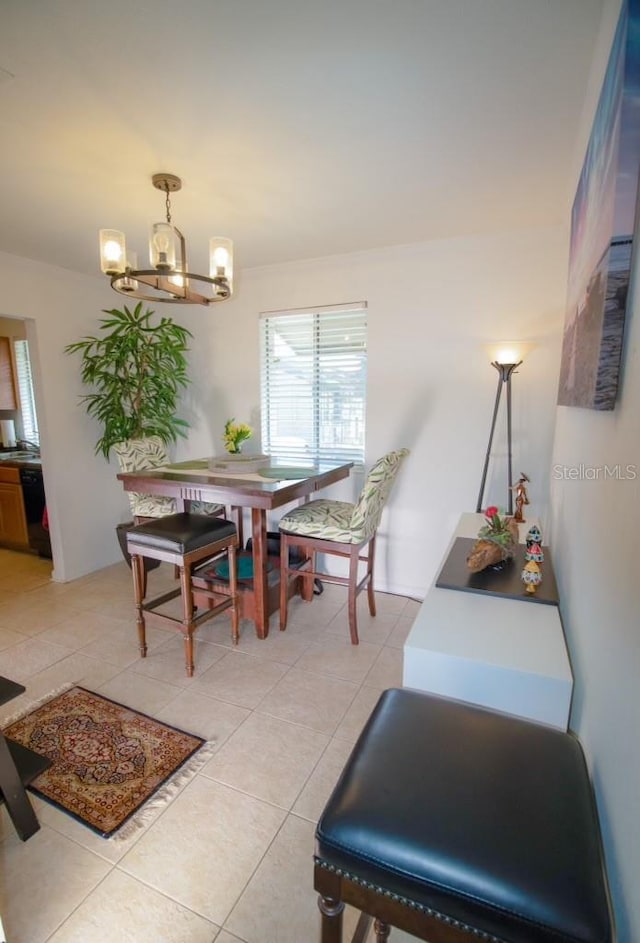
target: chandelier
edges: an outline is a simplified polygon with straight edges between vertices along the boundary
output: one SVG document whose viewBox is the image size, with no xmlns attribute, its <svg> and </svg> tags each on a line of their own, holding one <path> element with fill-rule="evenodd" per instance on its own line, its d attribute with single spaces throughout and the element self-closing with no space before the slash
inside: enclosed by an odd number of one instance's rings
<svg viewBox="0 0 640 943">
<path fill-rule="evenodd" d="M 182 179 L 172 174 L 153 174 L 152 185 L 166 194 L 166 222 L 153 223 L 150 233 L 149 248 L 151 269 L 138 269 L 136 252 L 127 251 L 124 233 L 110 229 L 100 229 L 100 255 L 102 272 L 111 278 L 111 288 L 123 294 L 149 301 L 207 305 L 228 299 L 232 294 L 233 243 L 229 238 L 211 237 L 209 246 L 210 276 L 198 275 L 188 270 L 185 240 L 183 235 L 171 222 L 170 194 L 181 189 Z M 201 284 L 212 286 L 206 294 L 202 293 Z"/>
</svg>

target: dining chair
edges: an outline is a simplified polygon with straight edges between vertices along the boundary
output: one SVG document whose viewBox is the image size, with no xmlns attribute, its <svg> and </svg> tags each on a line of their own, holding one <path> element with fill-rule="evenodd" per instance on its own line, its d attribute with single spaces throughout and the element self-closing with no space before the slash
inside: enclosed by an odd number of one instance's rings
<svg viewBox="0 0 640 943">
<path fill-rule="evenodd" d="M 165 445 L 159 436 L 152 436 L 128 439 L 114 444 L 113 450 L 117 457 L 121 472 L 131 472 L 156 468 L 167 465 L 170 461 Z M 163 496 L 131 492 L 127 492 L 135 524 L 176 513 L 176 503 L 174 498 Z M 195 513 L 204 513 L 215 517 L 223 515 L 225 511 L 224 505 L 204 502 L 192 502 L 191 511 Z"/>
<path fill-rule="evenodd" d="M 348 586 L 348 613 L 351 642 L 356 646 L 359 642 L 357 626 L 356 600 L 359 593 L 366 587 L 370 614 L 375 617 L 376 610 L 373 577 L 376 537 L 383 510 L 400 467 L 409 450 L 404 448 L 386 454 L 375 463 L 367 476 L 361 493 L 356 503 L 325 499 L 312 500 L 292 510 L 283 516 L 279 524 L 281 540 L 280 629 L 286 629 L 289 580 L 294 577 L 321 579 L 326 582 Z M 316 553 L 322 553 L 349 558 L 349 573 L 348 578 L 316 571 Z M 294 567 L 290 561 L 290 552 L 295 547 L 306 555 L 307 561 L 301 569 L 299 562 Z M 359 565 L 362 561 L 367 567 L 364 576 L 358 581 Z"/>
<path fill-rule="evenodd" d="M 131 558 L 139 644 L 141 657 L 147 657 L 146 615 L 150 614 L 158 623 L 175 628 L 182 633 L 184 640 L 186 675 L 192 678 L 194 671 L 194 631 L 201 623 L 230 608 L 232 642 L 237 645 L 239 636 L 239 609 L 236 553 L 238 545 L 237 531 L 234 522 L 219 517 L 189 512 L 180 512 L 152 519 L 134 526 L 127 534 L 127 547 Z M 194 598 L 194 576 L 199 569 L 223 555 L 227 555 L 229 575 L 229 594 L 222 599 L 211 591 L 199 590 L 200 595 L 206 596 L 212 603 L 197 613 Z M 147 584 L 144 563 L 148 559 L 170 563 L 179 570 L 180 586 L 147 599 Z M 166 603 L 178 596 L 182 597 L 182 612 L 180 617 L 162 610 Z"/>
</svg>

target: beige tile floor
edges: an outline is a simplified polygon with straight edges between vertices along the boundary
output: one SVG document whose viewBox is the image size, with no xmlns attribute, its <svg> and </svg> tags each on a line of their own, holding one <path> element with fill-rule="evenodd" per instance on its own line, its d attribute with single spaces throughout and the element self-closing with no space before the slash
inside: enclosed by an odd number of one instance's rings
<svg viewBox="0 0 640 943">
<path fill-rule="evenodd" d="M 136 641 L 130 573 L 123 562 L 69 584 L 51 583 L 49 563 L 32 556 L 0 550 L 0 673 L 26 685 L 26 694 L 0 708 L 0 723 L 67 683 L 77 683 L 210 740 L 213 756 L 143 828 L 125 840 L 105 840 L 46 803 L 33 799 L 42 828 L 27 843 L 19 841 L 3 806 L 0 812 L 0 912 L 9 943 L 88 943 L 117 940 L 146 943 L 314 943 L 319 939 L 319 918 L 312 883 L 313 835 L 318 817 L 360 731 L 382 689 L 401 684 L 402 646 L 418 609 L 418 602 L 384 593 L 377 596 L 378 616 L 371 620 L 363 596 L 359 601 L 361 645 L 349 645 L 344 588 L 330 586 L 309 605 L 297 599 L 291 606 L 288 630 L 281 634 L 274 622 L 268 640 L 256 640 L 252 622 L 242 622 L 240 646 L 233 650 L 226 614 L 201 627 L 196 648 L 196 675 L 189 680 L 184 673 L 181 638 L 169 629 L 149 629 L 149 657 L 140 660 Z M 152 587 L 173 578 L 164 568 L 150 574 Z M 394 929 L 392 941 L 411 939 Z M 349 912 L 346 923 L 353 927 L 357 915 Z"/>
</svg>

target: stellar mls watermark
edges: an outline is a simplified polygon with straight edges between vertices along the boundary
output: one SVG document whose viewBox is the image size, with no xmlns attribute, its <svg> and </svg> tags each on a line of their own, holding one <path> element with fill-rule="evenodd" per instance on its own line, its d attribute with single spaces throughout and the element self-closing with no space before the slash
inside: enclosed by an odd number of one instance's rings
<svg viewBox="0 0 640 943">
<path fill-rule="evenodd" d="M 616 480 L 623 481 L 634 481 L 638 479 L 638 466 L 634 464 L 624 464 L 620 463 L 599 465 L 589 465 L 585 463 L 574 465 L 554 464 L 553 469 L 553 480 L 594 481 Z"/>
</svg>

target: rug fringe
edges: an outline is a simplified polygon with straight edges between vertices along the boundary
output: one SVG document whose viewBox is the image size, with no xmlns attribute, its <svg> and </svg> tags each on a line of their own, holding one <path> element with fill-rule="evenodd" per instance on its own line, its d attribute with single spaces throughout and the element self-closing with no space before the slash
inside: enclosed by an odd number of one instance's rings
<svg viewBox="0 0 640 943">
<path fill-rule="evenodd" d="M 34 701 L 30 701 L 21 708 L 7 718 L 2 721 L 1 729 L 8 727 L 21 720 L 29 714 L 43 706 L 54 698 L 77 686 L 77 682 L 69 682 L 53 690 Z"/>
<path fill-rule="evenodd" d="M 205 741 L 202 747 L 148 800 L 144 804 L 138 811 L 113 834 L 108 837 L 109 841 L 118 841 L 127 840 L 149 824 L 159 809 L 167 806 L 178 793 L 214 755 L 216 745 L 214 741 Z"/>
</svg>

